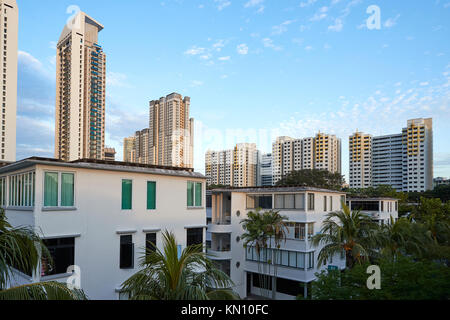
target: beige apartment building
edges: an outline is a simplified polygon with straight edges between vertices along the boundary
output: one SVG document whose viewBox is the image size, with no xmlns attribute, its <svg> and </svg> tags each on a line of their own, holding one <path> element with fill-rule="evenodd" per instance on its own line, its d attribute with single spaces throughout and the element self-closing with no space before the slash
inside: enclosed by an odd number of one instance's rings
<svg viewBox="0 0 450 320">
<path fill-rule="evenodd" d="M 407 125 L 400 133 L 373 137 L 367 134 L 356 133 L 350 137 L 350 148 L 349 152 L 350 162 L 350 188 L 366 188 L 372 186 L 389 185 L 398 191 L 409 192 L 421 192 L 433 189 L 433 127 L 431 118 L 408 119 Z"/>
<path fill-rule="evenodd" d="M 316 136 L 314 141 L 315 143 L 315 161 L 314 168 L 320 170 L 326 170 L 332 173 L 341 173 L 341 140 L 334 135 L 325 134 L 319 132 Z"/>
<path fill-rule="evenodd" d="M 104 160 L 107 161 L 115 161 L 116 156 L 116 152 L 115 148 L 107 147 L 105 147 L 104 152 Z"/>
<path fill-rule="evenodd" d="M 189 168 L 193 168 L 193 157 L 194 119 L 189 117 L 190 111 L 190 97 L 183 97 L 177 93 L 172 94 L 150 102 L 149 140 L 149 164 Z"/>
<path fill-rule="evenodd" d="M 205 171 L 208 185 L 223 185 L 237 187 L 247 187 L 256 186 L 258 181 L 258 167 L 259 151 L 258 151 L 255 143 L 244 143 L 238 144 L 232 150 L 214 151 L 207 151 L 205 157 Z"/>
<path fill-rule="evenodd" d="M 18 62 L 18 8 L 15 0 L 0 0 L 0 19 L 3 29 L 0 36 L 2 45 L 2 49 L 0 55 L 2 62 L 2 95 L 1 118 L 2 122 L 1 131 L 1 139 L 0 160 L 12 162 L 16 161 L 16 126 L 17 104 L 17 82 L 18 78 L 17 74 Z"/>
<path fill-rule="evenodd" d="M 349 137 L 349 151 L 350 155 L 349 168 L 349 184 L 350 188 L 356 188 L 356 189 L 372 187 L 372 135 L 359 132 L 357 132 Z"/>
<path fill-rule="evenodd" d="M 134 154 L 135 146 L 135 138 L 134 136 L 132 137 L 124 138 L 123 149 L 123 161 L 126 162 L 134 162 L 134 158 L 135 152 Z"/>
<path fill-rule="evenodd" d="M 319 133 L 313 138 L 296 139 L 284 136 L 276 139 L 272 146 L 273 168 L 273 183 L 274 185 L 286 175 L 294 171 L 310 169 L 327 170 L 333 173 L 341 173 L 341 140 L 334 135 Z"/>
<path fill-rule="evenodd" d="M 98 33 L 103 29 L 102 25 L 83 12 L 79 12 L 75 18 L 65 26 L 57 44 L 56 67 L 56 116 L 55 139 L 55 157 L 65 161 L 73 161 L 79 159 L 103 159 L 105 140 L 105 97 L 106 75 L 106 56 L 98 42 Z"/>
</svg>

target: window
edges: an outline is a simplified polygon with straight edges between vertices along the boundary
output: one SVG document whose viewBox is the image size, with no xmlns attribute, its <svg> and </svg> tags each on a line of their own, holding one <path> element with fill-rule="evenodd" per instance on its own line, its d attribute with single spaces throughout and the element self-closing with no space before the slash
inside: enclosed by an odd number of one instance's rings
<svg viewBox="0 0 450 320">
<path fill-rule="evenodd" d="M 202 193 L 203 187 L 202 183 L 188 181 L 187 192 L 187 201 L 188 207 L 202 207 Z"/>
<path fill-rule="evenodd" d="M 147 182 L 147 209 L 150 210 L 155 210 L 156 208 L 156 182 L 149 182 L 151 181 Z"/>
<path fill-rule="evenodd" d="M 341 209 L 343 209 L 343 205 L 345 205 L 346 201 L 346 197 L 345 196 L 341 196 Z"/>
<path fill-rule="evenodd" d="M 9 177 L 9 198 L 8 205 L 15 207 L 34 207 L 34 198 L 35 176 L 35 172 L 29 172 L 15 175 Z M 6 177 L 2 189 L 4 193 L 3 198 L 3 203 L 7 204 L 6 203 Z"/>
<path fill-rule="evenodd" d="M 324 196 L 324 210 L 326 213 L 327 209 L 327 196 Z"/>
<path fill-rule="evenodd" d="M 122 210 L 131 210 L 132 208 L 132 180 L 123 179 L 122 182 Z"/>
<path fill-rule="evenodd" d="M 73 207 L 74 205 L 74 174 L 68 173 L 62 173 L 61 176 L 61 206 L 64 207 Z"/>
<path fill-rule="evenodd" d="M 264 209 L 272 209 L 272 195 L 260 195 L 256 196 L 247 196 L 247 209 L 255 209 L 259 208 Z"/>
<path fill-rule="evenodd" d="M 313 269 L 314 267 L 314 252 L 311 252 L 307 254 L 308 256 L 308 269 Z"/>
<path fill-rule="evenodd" d="M 194 228 L 192 229 L 187 229 L 187 246 L 198 245 L 202 245 L 203 243 L 203 228 Z"/>
<path fill-rule="evenodd" d="M 51 260 L 43 258 L 42 261 L 42 266 L 41 275 L 46 276 L 59 274 L 63 274 L 67 273 L 68 267 L 75 264 L 75 238 L 63 238 L 43 240 L 43 241 L 49 252 L 52 259 Z"/>
<path fill-rule="evenodd" d="M 308 194 L 308 210 L 315 210 L 314 201 L 315 203 L 315 195 L 313 194 Z"/>
<path fill-rule="evenodd" d="M 6 204 L 6 177 L 2 177 L 1 179 L 0 177 L 0 206 L 5 206 Z"/>
<path fill-rule="evenodd" d="M 333 197 L 331 196 L 329 197 L 330 201 L 330 209 L 329 207 L 330 211 L 333 211 Z"/>
<path fill-rule="evenodd" d="M 74 173 L 45 172 L 44 177 L 44 207 L 74 207 Z M 59 188 L 59 181 L 61 181 L 61 191 Z"/>
<path fill-rule="evenodd" d="M 283 195 L 277 194 L 274 196 L 275 204 L 274 208 L 277 209 L 304 209 L 304 194 L 287 194 Z"/>
<path fill-rule="evenodd" d="M 124 235 L 120 237 L 120 269 L 133 269 L 134 267 L 134 245 L 132 241 L 132 235 Z"/>
<path fill-rule="evenodd" d="M 156 233 L 149 233 L 147 234 L 146 235 L 146 255 L 147 255 L 152 252 L 154 252 L 156 251 L 157 235 Z"/>
</svg>

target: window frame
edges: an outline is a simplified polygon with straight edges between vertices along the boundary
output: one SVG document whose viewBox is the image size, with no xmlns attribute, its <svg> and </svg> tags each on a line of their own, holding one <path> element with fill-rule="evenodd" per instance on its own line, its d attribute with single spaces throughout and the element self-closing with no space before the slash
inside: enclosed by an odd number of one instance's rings
<svg viewBox="0 0 450 320">
<path fill-rule="evenodd" d="M 133 241 L 133 235 L 131 234 L 121 234 L 119 238 L 119 268 L 122 270 L 129 270 L 134 269 L 135 263 L 134 264 L 135 256 L 135 244 Z M 131 244 L 131 266 L 126 266 L 122 264 L 122 246 L 125 245 L 129 245 Z M 122 243 L 122 238 L 124 237 L 131 237 L 131 243 L 126 243 Z"/>
<path fill-rule="evenodd" d="M 77 183 L 77 176 L 75 171 L 62 171 L 44 170 L 43 172 L 42 191 L 43 189 L 42 196 L 42 208 L 45 209 L 51 209 L 55 208 L 60 209 L 72 209 L 76 208 L 76 191 L 75 187 Z M 45 196 L 46 192 L 45 185 L 45 177 L 47 173 L 54 173 L 58 174 L 58 179 L 57 184 L 58 182 L 57 206 L 45 206 Z M 73 205 L 71 206 L 62 206 L 61 202 L 62 198 L 62 174 L 72 174 L 73 176 Z"/>
<path fill-rule="evenodd" d="M 147 197 L 146 210 L 149 211 L 153 211 L 157 210 L 157 181 L 151 180 L 147 180 L 146 183 L 147 191 L 146 195 Z M 153 183 L 154 185 L 154 206 L 153 208 L 149 208 L 149 183 Z"/>
<path fill-rule="evenodd" d="M 126 211 L 128 212 L 133 210 L 133 189 L 134 179 L 126 178 L 121 178 L 121 186 L 120 184 L 121 190 L 121 211 Z M 123 182 L 126 181 L 131 181 L 131 188 L 130 209 L 124 208 L 124 195 Z"/>
<path fill-rule="evenodd" d="M 203 209 L 204 207 L 204 202 L 203 197 L 205 193 L 204 190 L 204 184 L 205 183 L 196 181 L 189 180 L 187 181 L 186 190 L 186 205 L 188 209 Z M 191 207 L 189 204 L 189 197 L 188 192 L 190 183 L 192 183 L 193 187 L 193 197 L 192 202 L 193 200 L 193 204 Z M 199 206 L 196 202 L 197 195 L 197 187 L 200 183 L 201 187 L 201 191 L 200 204 Z"/>
</svg>

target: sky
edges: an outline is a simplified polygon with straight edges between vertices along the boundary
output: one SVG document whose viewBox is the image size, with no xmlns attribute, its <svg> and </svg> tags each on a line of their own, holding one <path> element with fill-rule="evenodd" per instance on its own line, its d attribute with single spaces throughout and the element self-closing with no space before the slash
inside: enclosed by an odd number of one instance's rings
<svg viewBox="0 0 450 320">
<path fill-rule="evenodd" d="M 123 158 L 123 139 L 149 126 L 149 102 L 174 92 L 191 97 L 191 115 L 195 120 L 194 166 L 197 171 L 204 172 L 204 155 L 206 151 L 228 149 L 241 142 L 254 142 L 262 152 L 271 152 L 271 145 L 277 136 L 287 135 L 295 138 L 314 137 L 319 131 L 336 135 L 342 139 L 343 172 L 348 182 L 348 136 L 357 130 L 375 135 L 400 133 L 409 118 L 432 117 L 434 130 L 434 176 L 450 177 L 450 4 L 450 0 L 209 0 L 80 0 L 17 0 L 19 8 L 19 67 L 17 138 L 17 159 L 33 156 L 54 157 L 56 45 L 64 26 L 77 7 L 104 25 L 98 39 L 107 55 L 106 144 L 117 149 L 117 161 Z M 380 27 L 372 28 L 372 24 L 378 16 Z M 379 8 L 379 16 L 368 8 L 372 6 Z"/>
</svg>

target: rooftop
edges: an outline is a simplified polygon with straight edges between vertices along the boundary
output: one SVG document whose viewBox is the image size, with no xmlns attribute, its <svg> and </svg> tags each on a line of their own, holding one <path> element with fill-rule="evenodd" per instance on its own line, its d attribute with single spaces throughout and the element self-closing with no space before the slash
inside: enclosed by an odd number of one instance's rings
<svg viewBox="0 0 450 320">
<path fill-rule="evenodd" d="M 33 157 L 8 164 L 0 168 L 0 174 L 18 170 L 36 165 L 48 165 L 66 167 L 99 170 L 119 171 L 126 172 L 144 173 L 161 175 L 180 176 L 199 178 L 205 178 L 202 174 L 194 172 L 194 169 L 190 168 L 150 165 L 115 161 L 84 159 L 68 162 L 52 158 Z"/>
<path fill-rule="evenodd" d="M 399 201 L 399 199 L 388 197 L 375 197 L 369 198 L 357 197 L 353 198 L 351 197 L 347 197 L 347 200 L 350 201 L 380 201 L 384 200 L 389 201 Z"/>
<path fill-rule="evenodd" d="M 344 195 L 346 193 L 342 191 L 331 190 L 327 189 L 304 186 L 259 186 L 257 187 L 244 187 L 236 188 L 238 187 L 221 188 L 213 189 L 212 192 L 231 192 L 254 193 L 260 193 L 281 192 L 300 192 L 313 191 L 318 192 L 335 193 Z"/>
</svg>

